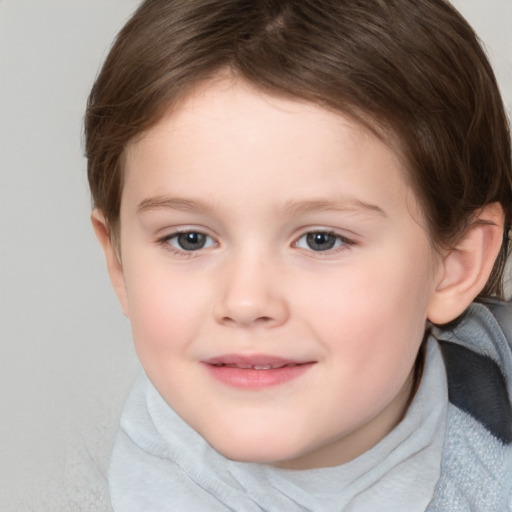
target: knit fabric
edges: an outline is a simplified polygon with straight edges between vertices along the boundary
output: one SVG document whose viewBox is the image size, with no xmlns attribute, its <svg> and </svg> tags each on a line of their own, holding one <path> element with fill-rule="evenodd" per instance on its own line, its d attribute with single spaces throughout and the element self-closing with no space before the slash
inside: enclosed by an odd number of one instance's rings
<svg viewBox="0 0 512 512">
<path fill-rule="evenodd" d="M 111 462 L 109 481 L 114 512 L 160 512 L 181 510 L 250 512 L 254 511 L 285 512 L 289 511 L 408 512 L 508 512 L 512 511 L 512 407 L 510 401 L 512 394 L 512 305 L 493 301 L 486 304 L 473 304 L 462 318 L 447 328 L 434 330 L 428 342 L 425 369 L 420 387 L 402 422 L 372 449 L 350 462 L 338 467 L 299 471 L 284 470 L 267 465 L 236 462 L 225 458 L 214 450 L 169 407 L 144 375 L 137 382 L 126 404 Z"/>
<path fill-rule="evenodd" d="M 212 448 L 169 407 L 144 375 L 138 380 L 126 405 L 112 460 L 109 478 L 113 507 L 116 512 L 148 512 L 186 510 L 215 512 L 231 510 L 239 512 L 263 511 L 274 512 L 299 511 L 329 512 L 334 511 L 366 512 L 377 509 L 381 512 L 423 512 L 430 500 L 439 475 L 448 400 L 445 374 L 440 349 L 432 339 L 428 346 L 425 370 L 421 385 L 404 419 L 393 431 L 370 450 L 348 463 L 337 467 L 298 471 L 285 470 L 262 464 L 241 463 L 226 459 Z"/>
</svg>

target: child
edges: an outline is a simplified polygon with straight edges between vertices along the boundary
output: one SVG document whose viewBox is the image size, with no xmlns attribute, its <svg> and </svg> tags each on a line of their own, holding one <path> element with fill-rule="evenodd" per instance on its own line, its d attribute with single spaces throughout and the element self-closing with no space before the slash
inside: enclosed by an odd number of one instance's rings
<svg viewBox="0 0 512 512">
<path fill-rule="evenodd" d="M 509 246 L 508 231 L 512 215 L 512 179 L 509 130 L 494 76 L 470 26 L 443 0 L 146 0 L 120 33 L 91 91 L 85 124 L 89 177 L 94 203 L 92 222 L 106 256 L 109 273 L 125 315 L 130 318 L 135 346 L 145 372 L 127 400 L 108 478 L 115 511 L 424 511 L 512 511 L 511 307 L 503 299 L 503 272 Z"/>
</svg>

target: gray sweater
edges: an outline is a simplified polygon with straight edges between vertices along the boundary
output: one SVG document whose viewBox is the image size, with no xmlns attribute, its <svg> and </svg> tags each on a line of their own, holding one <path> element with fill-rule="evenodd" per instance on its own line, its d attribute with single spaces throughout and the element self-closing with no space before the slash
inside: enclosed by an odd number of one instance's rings
<svg viewBox="0 0 512 512">
<path fill-rule="evenodd" d="M 439 340 L 447 370 L 450 403 L 448 408 L 447 429 L 442 461 L 442 472 L 432 500 L 427 510 L 431 512 L 438 511 L 457 512 L 461 511 L 504 512 L 512 510 L 512 324 L 512 304 L 495 301 L 489 301 L 484 304 L 473 304 L 465 315 L 449 328 L 435 330 L 434 334 Z"/>
<path fill-rule="evenodd" d="M 491 301 L 487 305 L 474 304 L 458 322 L 443 330 L 435 329 L 428 342 L 425 370 L 420 387 L 403 420 L 392 432 L 368 452 L 343 466 L 302 471 L 285 470 L 262 464 L 239 463 L 225 458 L 214 450 L 169 407 L 143 374 L 137 382 L 126 404 L 111 462 L 109 482 L 114 512 L 216 511 L 267 512 L 307 511 L 387 512 L 446 511 L 502 512 L 511 511 L 512 467 L 512 408 L 509 398 L 512 394 L 512 305 Z"/>
</svg>

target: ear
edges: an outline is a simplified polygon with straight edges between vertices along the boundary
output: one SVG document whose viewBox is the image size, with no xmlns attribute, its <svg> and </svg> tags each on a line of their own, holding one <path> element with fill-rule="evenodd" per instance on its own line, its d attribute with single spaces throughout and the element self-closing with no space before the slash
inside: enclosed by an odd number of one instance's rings
<svg viewBox="0 0 512 512">
<path fill-rule="evenodd" d="M 97 238 L 104 252 L 108 271 L 112 285 L 121 305 L 124 314 L 129 317 L 129 310 L 123 270 L 120 256 L 113 243 L 110 231 L 103 213 L 99 209 L 94 209 L 91 215 L 92 224 Z"/>
<path fill-rule="evenodd" d="M 499 203 L 491 203 L 482 209 L 454 248 L 444 254 L 439 264 L 438 283 L 429 303 L 427 314 L 428 319 L 435 324 L 446 324 L 461 315 L 485 286 L 497 257 L 503 240 L 504 220 L 503 209 Z"/>
</svg>

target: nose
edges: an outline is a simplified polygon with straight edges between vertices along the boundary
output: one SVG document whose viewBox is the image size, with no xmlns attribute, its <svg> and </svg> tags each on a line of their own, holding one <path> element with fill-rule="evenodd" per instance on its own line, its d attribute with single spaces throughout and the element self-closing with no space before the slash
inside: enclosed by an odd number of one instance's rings
<svg viewBox="0 0 512 512">
<path fill-rule="evenodd" d="M 281 325 L 287 321 L 289 314 L 288 304 L 279 277 L 279 272 L 269 260 L 252 254 L 245 257 L 241 257 L 227 263 L 222 276 L 222 281 L 214 308 L 214 315 L 217 322 L 227 325 L 246 327 L 262 326 L 269 327 L 275 327 Z"/>
</svg>

